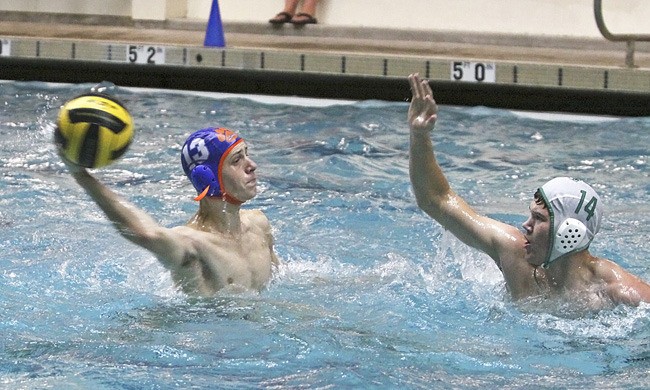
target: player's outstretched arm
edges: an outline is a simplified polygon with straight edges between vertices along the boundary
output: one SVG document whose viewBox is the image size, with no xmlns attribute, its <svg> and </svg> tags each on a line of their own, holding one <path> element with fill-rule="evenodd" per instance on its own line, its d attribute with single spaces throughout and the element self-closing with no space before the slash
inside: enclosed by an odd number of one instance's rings
<svg viewBox="0 0 650 390">
<path fill-rule="evenodd" d="M 85 169 L 69 162 L 63 158 L 73 177 L 76 181 L 95 202 L 117 229 L 120 234 L 130 241 L 152 252 L 167 265 L 181 265 L 192 253 L 192 246 L 183 237 L 172 230 L 159 225 L 150 215 L 124 199 L 100 182 Z"/>
<path fill-rule="evenodd" d="M 437 118 L 438 108 L 428 81 L 424 80 L 417 74 L 413 74 L 408 77 L 413 94 L 408 113 L 408 121 L 410 129 L 410 147 L 409 168 L 410 178 L 418 206 L 430 216 L 460 239 L 467 244 L 488 254 L 499 264 L 500 252 L 506 250 L 512 240 L 511 234 L 516 233 L 515 228 L 492 219 L 480 215 L 452 190 L 449 183 L 436 159 L 430 133 L 433 129 Z"/>
</svg>

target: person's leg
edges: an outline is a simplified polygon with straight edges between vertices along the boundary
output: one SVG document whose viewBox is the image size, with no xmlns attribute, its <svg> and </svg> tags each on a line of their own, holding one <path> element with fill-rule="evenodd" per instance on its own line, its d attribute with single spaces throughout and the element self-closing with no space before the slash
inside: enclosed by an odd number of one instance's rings
<svg viewBox="0 0 650 390">
<path fill-rule="evenodd" d="M 304 0 L 301 9 L 301 13 L 305 13 L 312 16 L 315 16 L 317 3 L 318 3 L 318 0 Z"/>
<path fill-rule="evenodd" d="M 285 5 L 283 11 L 293 15 L 295 13 L 297 8 L 300 1 L 301 0 L 285 0 Z"/>
<path fill-rule="evenodd" d="M 315 23 L 317 22 L 315 18 L 317 4 L 319 0 L 304 0 L 300 12 L 292 18 L 291 22 L 295 24 L 302 24 Z"/>
<path fill-rule="evenodd" d="M 287 23 L 287 22 L 291 21 L 292 16 L 294 15 L 298 6 L 300 0 L 285 0 L 285 4 L 283 10 L 279 13 L 273 18 L 269 20 L 270 23 L 275 24 Z"/>
</svg>

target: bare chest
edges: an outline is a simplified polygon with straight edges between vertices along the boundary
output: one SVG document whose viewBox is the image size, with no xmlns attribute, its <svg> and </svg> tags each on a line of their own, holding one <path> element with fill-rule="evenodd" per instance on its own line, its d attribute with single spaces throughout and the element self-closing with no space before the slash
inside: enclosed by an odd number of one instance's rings
<svg viewBox="0 0 650 390">
<path fill-rule="evenodd" d="M 249 232 L 236 237 L 202 232 L 197 242 L 198 252 L 197 259 L 177 273 L 177 280 L 185 286 L 204 294 L 211 294 L 224 288 L 262 290 L 271 278 L 272 264 L 272 251 L 266 237 Z"/>
</svg>

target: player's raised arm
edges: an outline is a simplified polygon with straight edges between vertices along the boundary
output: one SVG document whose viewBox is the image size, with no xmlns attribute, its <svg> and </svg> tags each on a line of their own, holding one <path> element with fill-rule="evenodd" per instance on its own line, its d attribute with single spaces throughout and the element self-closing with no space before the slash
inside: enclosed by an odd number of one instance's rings
<svg viewBox="0 0 650 390">
<path fill-rule="evenodd" d="M 85 190 L 116 227 L 120 234 L 129 240 L 151 251 L 158 256 L 170 260 L 178 257 L 177 262 L 181 263 L 184 256 L 180 247 L 181 240 L 169 229 L 163 228 L 150 216 L 112 191 L 88 172 L 86 168 L 101 168 L 114 162 L 125 153 L 131 142 L 134 134 L 132 117 L 124 105 L 117 99 L 110 95 L 92 92 L 78 96 L 68 101 L 60 109 L 54 134 L 54 140 L 59 154 L 77 183 Z"/>
<path fill-rule="evenodd" d="M 476 248 L 486 253 L 498 262 L 499 254 L 499 241 L 517 229 L 478 214 L 458 195 L 451 188 L 448 181 L 436 159 L 430 133 L 433 129 L 437 118 L 438 108 L 428 81 L 424 80 L 417 74 L 413 74 L 408 77 L 413 95 L 408 113 L 408 121 L 410 129 L 410 154 L 409 169 L 411 182 L 418 206 L 426 213 L 468 245 Z"/>
</svg>

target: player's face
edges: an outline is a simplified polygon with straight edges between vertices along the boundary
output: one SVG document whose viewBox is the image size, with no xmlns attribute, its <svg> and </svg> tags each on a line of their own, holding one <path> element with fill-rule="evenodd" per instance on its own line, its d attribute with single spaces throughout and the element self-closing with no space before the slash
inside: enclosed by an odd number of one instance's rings
<svg viewBox="0 0 650 390">
<path fill-rule="evenodd" d="M 541 265 L 545 260 L 549 249 L 549 245 L 551 225 L 550 216 L 548 210 L 542 205 L 532 201 L 530 207 L 530 216 L 526 222 L 522 225 L 526 242 L 525 247 L 526 253 L 525 258 L 527 262 L 533 265 Z"/>
<path fill-rule="evenodd" d="M 253 198 L 257 192 L 257 182 L 255 173 L 257 166 L 255 162 L 248 156 L 248 148 L 245 142 L 240 142 L 228 155 L 222 167 L 222 176 L 225 192 L 237 199 L 244 202 Z"/>
</svg>

